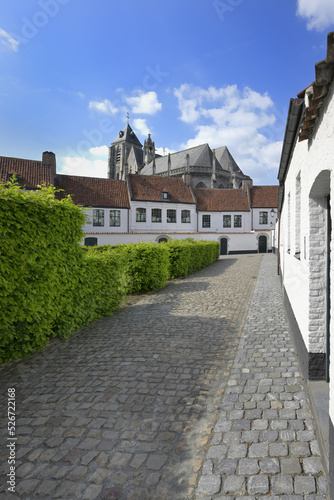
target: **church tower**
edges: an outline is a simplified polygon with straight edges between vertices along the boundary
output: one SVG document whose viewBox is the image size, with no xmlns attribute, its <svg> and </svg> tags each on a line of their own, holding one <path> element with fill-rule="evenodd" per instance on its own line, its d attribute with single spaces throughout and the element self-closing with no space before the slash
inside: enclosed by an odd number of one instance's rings
<svg viewBox="0 0 334 500">
<path fill-rule="evenodd" d="M 155 144 L 152 140 L 151 138 L 151 134 L 149 132 L 148 137 L 148 139 L 145 139 L 144 144 L 144 165 L 146 165 L 152 161 L 155 157 Z"/>
<path fill-rule="evenodd" d="M 136 173 L 143 166 L 143 147 L 136 135 L 128 123 L 127 124 L 124 129 L 120 131 L 118 135 L 109 148 L 108 165 L 108 178 L 116 180 L 125 180 L 126 174 L 129 172 Z"/>
</svg>

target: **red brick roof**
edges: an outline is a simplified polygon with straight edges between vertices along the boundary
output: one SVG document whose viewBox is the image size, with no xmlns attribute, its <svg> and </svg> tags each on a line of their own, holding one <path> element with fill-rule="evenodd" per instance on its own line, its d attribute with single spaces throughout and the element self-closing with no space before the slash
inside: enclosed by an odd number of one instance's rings
<svg viewBox="0 0 334 500">
<path fill-rule="evenodd" d="M 233 189 L 195 189 L 194 191 L 197 199 L 198 209 L 202 211 L 250 211 L 250 209 L 247 194 L 241 190 Z"/>
<path fill-rule="evenodd" d="M 278 206 L 278 192 L 279 186 L 253 186 L 251 190 L 251 194 L 252 206 L 254 208 L 273 208 Z"/>
<path fill-rule="evenodd" d="M 67 195 L 69 194 L 75 204 L 86 206 L 101 207 L 108 207 L 129 208 L 130 206 L 127 187 L 122 181 L 110 180 L 111 179 L 84 177 L 63 175 L 58 175 L 59 183 L 56 187 L 63 189 Z"/>
<path fill-rule="evenodd" d="M 43 165 L 41 161 L 30 160 L 24 159 L 0 156 L 0 181 L 4 182 L 8 182 L 8 177 L 14 174 L 19 178 L 19 184 L 26 187 L 28 189 L 36 189 L 38 185 L 46 184 L 47 185 L 51 184 L 51 170 L 49 166 Z"/>
<path fill-rule="evenodd" d="M 188 203 L 195 203 L 191 190 L 180 178 L 168 177 L 163 177 L 147 175 L 141 175 L 129 174 L 129 180 L 131 192 L 131 199 L 137 201 L 158 201 Z M 162 199 L 162 192 L 168 193 L 168 199 Z"/>
</svg>

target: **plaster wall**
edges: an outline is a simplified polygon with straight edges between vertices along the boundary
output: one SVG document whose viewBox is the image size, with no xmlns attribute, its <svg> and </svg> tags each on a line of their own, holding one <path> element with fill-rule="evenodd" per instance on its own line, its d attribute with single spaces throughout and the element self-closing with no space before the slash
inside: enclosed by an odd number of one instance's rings
<svg viewBox="0 0 334 500">
<path fill-rule="evenodd" d="M 202 232 L 213 231 L 218 231 L 226 233 L 242 233 L 251 231 L 251 212 L 204 212 L 200 211 L 198 214 L 198 231 Z M 223 215 L 231 215 L 231 227 L 229 228 L 223 227 Z M 242 223 L 240 228 L 234 227 L 234 215 L 242 215 Z M 210 229 L 203 226 L 202 221 L 204 215 L 210 215 Z"/>
<path fill-rule="evenodd" d="M 91 208 L 85 209 L 85 211 L 88 216 L 86 223 L 83 228 L 83 231 L 86 233 L 93 232 L 98 234 L 108 232 L 106 231 L 123 233 L 128 231 L 128 209 L 114 208 L 103 208 L 97 207 L 97 209 L 104 211 L 104 226 L 93 226 L 93 213 L 94 207 Z M 120 210 L 120 226 L 110 226 L 110 210 Z"/>
<path fill-rule="evenodd" d="M 143 202 L 131 201 L 129 230 L 132 232 L 148 233 L 167 232 L 193 232 L 197 230 L 197 222 L 196 205 L 192 204 L 153 202 Z M 146 208 L 146 222 L 136 222 L 136 208 Z M 161 209 L 161 216 L 162 214 L 161 222 L 152 222 L 151 213 L 152 209 Z M 171 210 L 169 209 L 176 210 L 176 222 L 174 223 L 167 222 L 167 210 Z M 182 210 L 190 210 L 190 223 L 181 223 L 181 214 Z"/>
</svg>

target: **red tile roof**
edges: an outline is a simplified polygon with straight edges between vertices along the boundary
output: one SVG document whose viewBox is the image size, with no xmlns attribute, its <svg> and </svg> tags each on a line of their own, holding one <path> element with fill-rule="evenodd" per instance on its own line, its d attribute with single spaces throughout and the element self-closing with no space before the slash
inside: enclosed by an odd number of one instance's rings
<svg viewBox="0 0 334 500">
<path fill-rule="evenodd" d="M 252 206 L 254 208 L 273 208 L 278 206 L 278 194 L 279 186 L 253 186 L 251 190 L 251 194 Z"/>
<path fill-rule="evenodd" d="M 201 211 L 250 211 L 250 209 L 247 194 L 241 190 L 233 189 L 195 189 L 194 191 L 197 199 L 198 209 Z"/>
<path fill-rule="evenodd" d="M 19 178 L 19 184 L 26 187 L 28 189 L 36 189 L 38 185 L 46 184 L 47 185 L 51 184 L 51 170 L 49 166 L 43 165 L 41 161 L 30 160 L 24 159 L 0 156 L 0 181 L 4 182 L 8 182 L 8 177 L 14 174 Z"/>
<path fill-rule="evenodd" d="M 137 201 L 156 201 L 188 203 L 195 203 L 191 190 L 180 178 L 170 177 L 163 177 L 147 175 L 141 175 L 129 174 L 129 180 L 131 192 L 131 199 Z M 168 192 L 168 200 L 162 200 L 162 192 Z"/>
<path fill-rule="evenodd" d="M 128 191 L 126 185 L 121 181 L 99 178 L 84 177 L 63 175 L 58 175 L 59 183 L 56 188 L 64 189 L 65 193 L 63 194 L 71 195 L 73 202 L 79 205 L 97 207 L 108 207 L 129 208 L 130 206 Z"/>
</svg>

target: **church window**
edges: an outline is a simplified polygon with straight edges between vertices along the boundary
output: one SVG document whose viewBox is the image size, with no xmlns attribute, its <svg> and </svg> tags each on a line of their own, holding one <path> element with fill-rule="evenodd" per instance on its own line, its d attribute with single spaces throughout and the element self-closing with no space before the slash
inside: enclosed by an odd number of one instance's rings
<svg viewBox="0 0 334 500">
<path fill-rule="evenodd" d="M 146 222 L 146 209 L 144 208 L 137 208 L 136 211 L 136 222 Z"/>
<path fill-rule="evenodd" d="M 237 228 L 241 228 L 242 226 L 242 215 L 234 215 L 234 227 Z"/>
<path fill-rule="evenodd" d="M 259 224 L 268 224 L 268 212 L 266 211 L 260 211 L 259 216 Z"/>
<path fill-rule="evenodd" d="M 202 182 L 201 182 L 197 184 L 196 187 L 197 188 L 202 189 L 200 188 L 205 188 L 205 184 Z"/>
<path fill-rule="evenodd" d="M 211 216 L 209 215 L 202 215 L 202 227 L 205 228 L 210 228 L 211 226 Z"/>
<path fill-rule="evenodd" d="M 110 226 L 120 226 L 120 222 L 121 214 L 120 210 L 110 210 Z"/>
<path fill-rule="evenodd" d="M 231 215 L 223 215 L 223 227 L 226 228 L 231 228 Z"/>
<path fill-rule="evenodd" d="M 94 209 L 93 212 L 93 226 L 104 226 L 104 210 L 100 209 Z"/>
<path fill-rule="evenodd" d="M 176 210 L 172 209 L 168 209 L 167 212 L 167 222 L 170 223 L 176 223 Z"/>
<path fill-rule="evenodd" d="M 154 222 L 160 222 L 162 221 L 161 214 L 161 209 L 152 209 L 151 217 L 151 221 Z"/>
<path fill-rule="evenodd" d="M 182 210 L 181 215 L 181 222 L 184 223 L 189 223 L 191 222 L 190 217 L 190 210 Z"/>
</svg>

